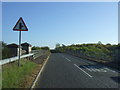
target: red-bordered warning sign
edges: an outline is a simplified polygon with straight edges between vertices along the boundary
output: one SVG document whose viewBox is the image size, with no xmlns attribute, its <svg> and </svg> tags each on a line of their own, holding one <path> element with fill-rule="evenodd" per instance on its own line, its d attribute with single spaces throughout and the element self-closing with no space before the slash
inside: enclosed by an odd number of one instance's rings
<svg viewBox="0 0 120 90">
<path fill-rule="evenodd" d="M 24 20 L 23 22 L 23 20 L 21 16 L 20 18 L 16 24 L 13 29 L 15 31 L 28 31 L 27 25 L 26 27 Z"/>
</svg>

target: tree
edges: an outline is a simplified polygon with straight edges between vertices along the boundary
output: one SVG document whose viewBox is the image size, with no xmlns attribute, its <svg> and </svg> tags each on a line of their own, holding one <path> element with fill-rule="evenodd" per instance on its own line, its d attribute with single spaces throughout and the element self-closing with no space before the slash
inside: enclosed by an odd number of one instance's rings
<svg viewBox="0 0 120 90">
<path fill-rule="evenodd" d="M 62 47 L 65 47 L 64 43 L 63 45 L 62 43 Z"/>
<path fill-rule="evenodd" d="M 0 41 L 0 47 L 4 47 L 3 48 L 7 46 L 7 44 L 2 41 Z"/>
<path fill-rule="evenodd" d="M 101 41 L 97 41 L 99 42 L 97 43 L 101 45 L 103 43 Z"/>
<path fill-rule="evenodd" d="M 59 48 L 60 46 L 60 44 L 58 42 L 56 45 L 56 48 Z"/>
<path fill-rule="evenodd" d="M 47 47 L 41 47 L 41 49 L 46 50 L 50 50 L 49 47 L 45 46 Z"/>
<path fill-rule="evenodd" d="M 33 50 L 40 50 L 41 48 L 37 46 L 33 46 L 32 49 Z"/>
</svg>

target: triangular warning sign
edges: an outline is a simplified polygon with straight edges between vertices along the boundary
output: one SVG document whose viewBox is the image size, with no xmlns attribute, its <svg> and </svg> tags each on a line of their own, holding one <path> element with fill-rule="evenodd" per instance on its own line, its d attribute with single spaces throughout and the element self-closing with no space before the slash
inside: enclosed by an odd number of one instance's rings
<svg viewBox="0 0 120 90">
<path fill-rule="evenodd" d="M 28 29 L 25 24 L 21 16 L 20 18 L 16 24 L 13 29 L 15 31 L 28 31 Z"/>
</svg>

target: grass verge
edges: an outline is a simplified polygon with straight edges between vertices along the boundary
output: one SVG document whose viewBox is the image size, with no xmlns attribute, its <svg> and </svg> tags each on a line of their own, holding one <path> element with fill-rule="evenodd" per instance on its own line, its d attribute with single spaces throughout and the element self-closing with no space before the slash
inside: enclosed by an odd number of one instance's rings
<svg viewBox="0 0 120 90">
<path fill-rule="evenodd" d="M 37 67 L 37 64 L 33 62 L 26 60 L 21 60 L 21 67 L 18 67 L 17 61 L 3 66 L 2 71 L 3 69 L 2 74 L 2 88 L 20 88 L 22 83 L 24 82 L 22 81 L 26 81 L 25 80 L 28 75 L 32 74 L 33 69 Z"/>
</svg>

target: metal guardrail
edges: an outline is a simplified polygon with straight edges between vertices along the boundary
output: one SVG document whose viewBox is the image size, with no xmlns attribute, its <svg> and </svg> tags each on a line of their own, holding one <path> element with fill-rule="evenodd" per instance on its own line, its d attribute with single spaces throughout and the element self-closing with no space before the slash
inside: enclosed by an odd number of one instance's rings
<svg viewBox="0 0 120 90">
<path fill-rule="evenodd" d="M 47 54 L 47 50 L 33 50 L 30 54 L 26 54 L 21 56 L 20 58 L 23 58 L 32 56 L 33 59 L 35 59 L 40 56 L 45 54 L 46 52 Z M 6 64 L 14 61 L 18 60 L 18 56 L 9 58 L 1 60 L 0 61 L 0 65 Z"/>
<path fill-rule="evenodd" d="M 0 60 L 0 65 L 6 64 L 14 61 L 18 60 L 18 56 L 17 56 L 15 57 L 14 57 L 6 59 Z M 22 55 L 21 58 L 29 57 L 34 55 L 34 53 L 29 53 L 31 54 Z"/>
<path fill-rule="evenodd" d="M 33 50 L 32 53 L 34 53 L 33 59 L 35 59 L 40 56 L 45 54 L 47 51 L 48 50 Z"/>
</svg>

